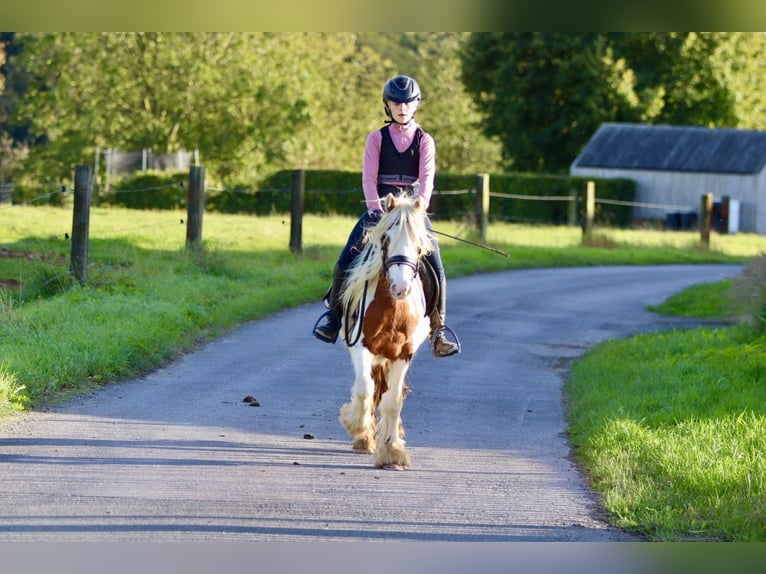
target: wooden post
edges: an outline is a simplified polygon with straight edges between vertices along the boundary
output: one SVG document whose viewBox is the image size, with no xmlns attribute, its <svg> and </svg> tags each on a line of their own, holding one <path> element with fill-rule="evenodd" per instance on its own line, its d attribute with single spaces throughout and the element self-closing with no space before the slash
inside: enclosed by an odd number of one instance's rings
<svg viewBox="0 0 766 574">
<path fill-rule="evenodd" d="M 189 185 L 187 199 L 187 220 L 186 247 L 196 250 L 201 249 L 202 243 L 202 228 L 205 200 L 205 168 L 202 166 L 190 166 L 189 179 Z"/>
<path fill-rule="evenodd" d="M 481 241 L 486 242 L 487 238 L 488 217 L 490 208 L 489 175 L 485 173 L 477 175 L 476 213 L 477 227 Z"/>
<path fill-rule="evenodd" d="M 90 191 L 91 183 L 91 169 L 89 165 L 76 165 L 74 176 L 74 198 L 70 261 L 70 273 L 82 284 L 86 283 L 87 277 L 89 226 Z"/>
<path fill-rule="evenodd" d="M 94 165 L 92 177 L 91 192 L 91 205 L 97 206 L 99 203 L 99 171 L 100 147 L 96 146 L 94 161 Z"/>
<path fill-rule="evenodd" d="M 291 218 L 290 241 L 289 247 L 293 253 L 302 253 L 302 219 L 304 207 L 305 177 L 305 170 L 293 170 L 291 177 Z"/>
<path fill-rule="evenodd" d="M 577 226 L 578 200 L 578 193 L 576 189 L 572 189 L 570 192 L 570 200 L 568 206 L 568 213 L 567 222 L 569 226 Z"/>
<path fill-rule="evenodd" d="M 595 182 L 591 180 L 588 181 L 586 186 L 585 209 L 583 225 L 583 234 L 584 238 L 590 238 L 592 235 L 595 216 Z"/>
<path fill-rule="evenodd" d="M 712 224 L 712 214 L 714 201 L 714 197 L 712 193 L 702 194 L 701 203 L 700 234 L 701 243 L 705 247 L 709 247 L 710 241 L 710 235 Z"/>
</svg>

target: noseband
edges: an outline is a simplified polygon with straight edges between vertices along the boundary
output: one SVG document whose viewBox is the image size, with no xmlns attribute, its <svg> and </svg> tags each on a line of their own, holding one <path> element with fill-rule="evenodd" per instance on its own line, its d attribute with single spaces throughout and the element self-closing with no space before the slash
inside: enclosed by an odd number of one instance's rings
<svg viewBox="0 0 766 574">
<path fill-rule="evenodd" d="M 397 265 L 403 265 L 410 268 L 413 272 L 413 273 L 417 272 L 418 267 L 419 263 L 418 260 L 412 258 L 405 255 L 395 255 L 390 257 L 386 257 L 384 264 L 384 267 L 387 273 L 390 267 Z"/>
</svg>

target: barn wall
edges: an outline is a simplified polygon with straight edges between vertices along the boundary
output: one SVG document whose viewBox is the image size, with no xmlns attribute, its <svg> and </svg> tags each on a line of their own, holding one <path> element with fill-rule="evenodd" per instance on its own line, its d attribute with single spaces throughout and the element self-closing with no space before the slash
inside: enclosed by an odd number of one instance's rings
<svg viewBox="0 0 766 574">
<path fill-rule="evenodd" d="M 766 235 L 766 170 L 763 170 L 753 178 L 753 184 L 749 194 L 754 207 L 754 214 L 755 226 L 753 231 L 761 235 Z"/>
<path fill-rule="evenodd" d="M 758 211 L 758 190 L 766 190 L 766 172 L 756 175 L 636 170 L 572 167 L 570 171 L 572 175 L 604 178 L 628 178 L 637 181 L 636 202 L 660 204 L 668 207 L 655 208 L 635 207 L 633 215 L 634 219 L 665 219 L 667 213 L 675 211 L 693 211 L 699 213 L 702 194 L 710 192 L 718 199 L 725 195 L 740 201 L 740 211 L 739 230 L 743 232 L 753 232 L 766 235 L 766 209 Z"/>
</svg>

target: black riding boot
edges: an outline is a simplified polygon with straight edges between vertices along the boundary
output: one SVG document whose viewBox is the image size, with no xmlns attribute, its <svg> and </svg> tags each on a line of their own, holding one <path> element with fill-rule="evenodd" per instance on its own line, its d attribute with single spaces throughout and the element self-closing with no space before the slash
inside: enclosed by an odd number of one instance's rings
<svg viewBox="0 0 766 574">
<path fill-rule="evenodd" d="M 444 323 L 446 312 L 446 278 L 440 279 L 439 299 L 438 304 L 434 310 L 430 313 L 431 341 L 433 355 L 438 358 L 450 356 L 461 352 L 461 344 L 456 334 L 448 327 Z M 446 338 L 447 331 L 451 334 L 455 341 L 453 342 Z"/>
<path fill-rule="evenodd" d="M 340 294 L 345 276 L 345 272 L 340 266 L 336 264 L 333 274 L 333 282 L 325 301 L 329 309 L 318 319 L 313 331 L 314 336 L 322 341 L 330 343 L 335 343 L 339 333 L 341 325 L 341 315 Z"/>
</svg>

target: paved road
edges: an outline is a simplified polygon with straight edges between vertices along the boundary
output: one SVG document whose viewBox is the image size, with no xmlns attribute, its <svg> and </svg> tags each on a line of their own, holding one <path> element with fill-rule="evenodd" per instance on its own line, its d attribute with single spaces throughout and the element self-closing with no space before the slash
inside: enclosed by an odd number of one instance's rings
<svg viewBox="0 0 766 574">
<path fill-rule="evenodd" d="M 301 307 L 243 327 L 143 379 L 113 385 L 45 412 L 33 413 L 0 425 L 0 540 L 124 541 L 203 540 L 618 541 L 633 538 L 605 524 L 595 499 L 571 459 L 566 438 L 561 386 L 570 361 L 603 340 L 674 326 L 643 309 L 690 284 L 719 280 L 739 272 L 735 266 L 636 267 L 515 271 L 450 281 L 450 325 L 460 334 L 465 351 L 459 356 L 436 360 L 424 348 L 413 363 L 403 416 L 413 468 L 402 472 L 374 469 L 369 456 L 354 454 L 337 418 L 338 407 L 348 399 L 352 375 L 346 350 L 314 340 L 309 330 L 320 310 L 319 304 Z M 256 398 L 260 407 L 242 401 L 247 394 Z"/>
</svg>

